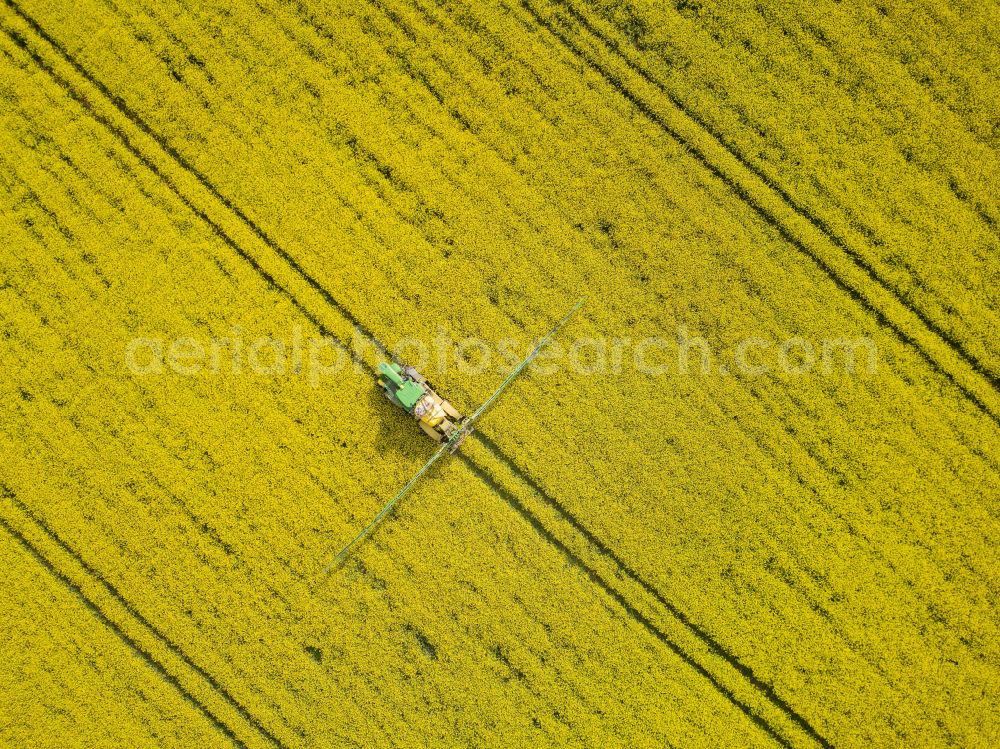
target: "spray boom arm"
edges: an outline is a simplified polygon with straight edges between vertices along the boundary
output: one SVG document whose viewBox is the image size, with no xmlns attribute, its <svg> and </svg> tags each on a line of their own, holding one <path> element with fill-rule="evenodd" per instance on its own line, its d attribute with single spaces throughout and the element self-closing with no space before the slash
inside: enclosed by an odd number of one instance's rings
<svg viewBox="0 0 1000 749">
<path fill-rule="evenodd" d="M 448 451 L 453 451 L 458 444 L 471 430 L 473 424 L 495 401 L 537 356 L 544 347 L 581 307 L 586 299 L 581 298 L 567 314 L 540 340 L 526 358 L 514 367 L 495 391 L 470 417 L 462 422 L 461 427 L 452 434 L 423 466 L 382 509 L 362 531 L 348 544 L 343 548 L 324 570 L 324 574 L 342 563 L 353 548 L 371 533 L 374 529 L 389 513 L 392 509 L 413 487 L 422 476 Z"/>
</svg>

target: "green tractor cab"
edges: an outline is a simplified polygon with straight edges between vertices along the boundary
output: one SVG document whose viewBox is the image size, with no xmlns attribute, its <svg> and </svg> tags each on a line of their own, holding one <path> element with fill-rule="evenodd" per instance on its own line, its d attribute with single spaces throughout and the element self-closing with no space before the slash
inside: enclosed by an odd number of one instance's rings
<svg viewBox="0 0 1000 749">
<path fill-rule="evenodd" d="M 388 364 L 382 362 L 379 366 L 380 375 L 379 382 L 389 400 L 402 408 L 409 413 L 412 413 L 414 407 L 425 394 L 424 388 L 417 380 L 406 375 L 402 366 L 396 363 Z"/>
</svg>

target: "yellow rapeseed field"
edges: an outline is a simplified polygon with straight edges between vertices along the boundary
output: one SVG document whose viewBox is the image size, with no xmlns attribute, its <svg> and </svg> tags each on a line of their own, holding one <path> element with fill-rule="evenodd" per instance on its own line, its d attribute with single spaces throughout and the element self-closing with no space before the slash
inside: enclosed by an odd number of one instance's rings
<svg viewBox="0 0 1000 749">
<path fill-rule="evenodd" d="M 1000 746 L 1000 572 L 1000 201 L 998 4 L 899 3 L 546 0 L 305 0 L 226 3 L 4 0 L 0 13 L 0 546 L 5 568 L 0 740 L 4 746 L 483 747 Z M 433 454 L 434 444 L 377 390 L 373 369 L 393 352 L 420 357 L 437 389 L 467 415 L 494 391 L 504 372 L 583 295 L 587 301 L 542 359 L 503 395 L 456 454 L 437 463 L 374 534 L 328 575 L 328 562 Z"/>
</svg>

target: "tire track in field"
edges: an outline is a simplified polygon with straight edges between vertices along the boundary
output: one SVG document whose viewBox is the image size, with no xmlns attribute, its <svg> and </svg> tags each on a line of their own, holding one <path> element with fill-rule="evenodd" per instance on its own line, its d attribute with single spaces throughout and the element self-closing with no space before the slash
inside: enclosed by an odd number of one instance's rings
<svg viewBox="0 0 1000 749">
<path fill-rule="evenodd" d="M 135 146 L 122 130 L 95 110 L 84 96 L 80 94 L 28 45 L 27 41 L 19 33 L 4 26 L 3 31 L 14 44 L 25 52 L 75 101 L 79 104 L 98 122 L 106 128 L 146 167 L 174 192 L 184 205 L 207 224 L 218 237 L 261 276 L 269 288 L 286 297 L 323 335 L 334 337 L 330 330 L 232 238 L 220 225 L 190 201 L 169 177 L 165 174 Z M 283 749 L 287 746 L 277 738 L 227 691 L 218 681 L 191 660 L 183 650 L 173 643 L 129 604 L 126 599 L 76 552 L 66 544 L 41 521 L 31 514 L 27 507 L 22 505 L 23 511 L 68 554 L 72 557 L 99 583 L 124 606 L 126 610 L 193 669 L 273 745 Z M 0 493 L 11 492 L 0 484 Z"/>
<path fill-rule="evenodd" d="M 158 479 L 154 474 L 139 467 L 138 472 L 142 477 L 160 487 L 179 508 L 182 513 L 190 519 L 196 518 L 187 507 L 185 502 L 168 490 L 165 484 Z M 86 455 L 91 462 L 96 459 L 104 452 L 103 448 L 108 440 L 102 439 L 99 444 L 92 439 L 84 432 L 77 431 L 81 438 L 87 442 L 87 448 L 92 452 Z M 161 428 L 166 429 L 169 434 L 183 433 L 187 423 L 173 422 L 154 416 L 156 422 L 153 426 L 154 433 Z M 200 532 L 218 541 L 221 551 L 228 555 L 231 550 L 227 551 L 228 545 L 199 519 L 193 524 L 196 529 L 200 528 Z M 278 599 L 286 608 L 291 606 L 289 600 L 283 596 L 282 591 L 265 582 L 267 594 Z M 55 444 L 40 435 L 35 435 L 41 444 L 42 454 L 57 454 L 58 450 Z M 9 431 L 5 434 L 0 422 L 0 443 L 5 439 L 16 441 L 22 438 L 21 430 Z M 356 676 L 381 698 L 384 696 L 368 676 L 362 675 L 355 672 Z M 165 452 L 169 458 L 176 458 L 176 454 L 161 440 L 156 440 L 155 447 Z M 76 358 L 78 366 L 87 367 L 79 359 L 79 353 L 77 349 L 70 346 L 61 350 Z M 105 529 L 97 528 L 98 536 L 106 532 L 108 538 L 115 539 L 115 529 L 105 523 Z M 205 493 L 211 494 L 212 488 L 209 482 L 199 480 L 198 489 Z M 29 423 L 33 418 L 37 420 L 38 414 L 27 414 L 19 408 L 23 422 Z M 43 315 L 42 311 L 35 306 L 27 297 L 21 296 L 22 300 L 31 306 L 36 315 Z M 130 411 L 127 415 L 134 418 L 136 424 L 145 422 L 140 418 L 141 411 Z M 143 456 L 136 454 L 132 454 L 128 457 L 144 466 L 148 461 L 143 461 Z M 125 440 L 115 437 L 118 445 L 128 451 L 129 440 Z M 292 575 L 301 580 L 303 576 L 287 564 L 283 564 L 284 568 L 290 570 Z M 295 536 L 297 535 L 287 524 L 281 523 L 280 527 Z M 32 337 L 28 334 L 25 338 L 19 339 L 18 343 L 23 345 Z M 106 510 L 113 513 L 114 507 L 105 501 L 104 505 Z M 343 691 L 344 685 L 340 679 L 336 679 L 337 686 Z M 89 490 L 99 492 L 101 488 L 95 484 Z M 214 565 L 199 553 L 198 555 L 203 562 Z M 124 486 L 131 492 L 131 478 Z M 210 439 L 207 443 L 209 447 L 217 443 Z M 204 448 L 206 443 L 202 442 L 198 447 Z M 59 402 L 53 401 L 55 405 L 63 406 Z M 300 729 L 293 729 L 301 736 Z M 150 424 L 144 424 L 145 428 L 149 428 Z M 396 745 L 390 740 L 389 745 Z M 56 331 L 56 335 L 60 335 L 60 331 Z M 142 408 L 154 407 L 150 405 Z M 79 454 L 79 445 L 76 450 Z M 81 453 L 75 457 L 80 457 Z"/>
<path fill-rule="evenodd" d="M 33 542 L 5 514 L 0 514 L 0 525 L 46 569 L 77 596 L 103 625 L 108 627 L 134 653 L 150 665 L 166 681 L 178 690 L 183 698 L 209 719 L 213 725 L 241 749 L 248 749 L 248 744 L 238 737 L 232 726 L 190 691 L 176 674 L 146 646 L 130 634 L 85 591 L 83 586 L 72 579 L 51 557 L 64 554 L 81 570 L 87 586 L 95 588 L 111 598 L 125 612 L 120 616 L 129 618 L 145 639 L 150 639 L 158 646 L 166 649 L 188 673 L 183 675 L 184 680 L 201 682 L 202 687 L 212 689 L 222 702 L 246 723 L 242 732 L 254 732 L 269 745 L 284 749 L 288 746 L 269 731 L 239 702 L 207 672 L 191 660 L 183 649 L 164 635 L 154 626 L 98 571 L 88 564 L 83 557 L 26 506 L 6 484 L 0 483 L 0 498 L 8 500 L 39 537 L 39 541 Z M 47 552 L 42 550 L 43 545 L 49 547 Z"/>
<path fill-rule="evenodd" d="M 796 40 L 796 47 L 801 45 L 802 35 L 799 30 L 814 44 L 818 45 L 835 57 L 839 65 L 850 68 L 852 61 L 842 50 L 842 45 L 831 41 L 821 29 L 801 19 L 802 26 L 786 25 L 780 16 L 762 14 L 763 6 L 758 5 L 756 9 L 759 17 L 763 22 L 780 30 L 786 38 Z M 935 169 L 920 163 L 920 170 L 932 175 L 936 174 L 945 178 L 945 183 L 959 202 L 963 203 L 970 211 L 976 214 L 995 236 L 1000 237 L 997 221 L 990 214 L 986 206 L 961 187 L 953 171 L 946 165 L 940 165 Z M 906 63 L 900 63 L 902 69 L 913 84 L 926 91 L 936 104 L 954 117 L 966 133 L 976 144 L 996 152 L 993 146 L 980 135 L 962 113 L 940 98 L 938 92 L 922 83 Z M 882 95 L 882 90 L 874 87 L 870 93 L 876 103 L 888 109 L 893 104 Z M 897 58 L 891 56 L 885 48 L 880 48 L 879 53 L 890 66 L 897 63 Z M 843 90 L 843 82 L 830 76 L 820 68 L 814 66 L 813 70 L 826 77 Z M 858 227 L 862 234 L 871 239 L 872 228 L 862 225 Z M 894 134 L 884 129 L 882 133 L 891 138 Z M 946 34 L 946 29 L 938 19 L 938 24 Z M 620 31 L 610 20 L 606 20 Z"/>
<path fill-rule="evenodd" d="M 246 745 L 233 733 L 231 729 L 185 688 L 176 677 L 167 670 L 159 661 L 104 614 L 98 606 L 84 594 L 80 587 L 71 580 L 48 559 L 22 534 L 11 525 L 4 517 L 0 516 L 0 526 L 19 544 L 47 571 L 73 593 L 99 621 L 121 639 L 128 649 L 143 660 L 157 672 L 159 676 L 176 688 L 184 700 L 205 716 L 221 732 L 237 746 L 246 749 Z"/>
<path fill-rule="evenodd" d="M 863 290 L 846 278 L 802 239 L 772 210 L 760 203 L 745 185 L 714 162 L 701 146 L 686 136 L 657 112 L 618 75 L 599 62 L 549 19 L 545 17 L 527 0 L 520 0 L 520 6 L 539 28 L 545 29 L 576 58 L 597 74 L 624 99 L 667 135 L 685 148 L 694 159 L 729 189 L 784 240 L 813 261 L 841 290 L 873 316 L 880 325 L 890 330 L 903 342 L 911 347 L 937 372 L 943 376 L 990 419 L 1000 426 L 1000 409 L 996 412 L 968 385 L 962 382 L 921 343 Z M 797 217 L 803 220 L 828 240 L 834 248 L 846 256 L 848 261 L 907 311 L 915 316 L 933 336 L 942 342 L 995 393 L 1000 393 L 1000 378 L 969 352 L 961 343 L 931 320 L 920 310 L 911 306 L 893 285 L 887 285 L 870 265 L 830 230 L 829 226 L 802 207 L 781 188 L 764 175 L 684 107 L 671 93 L 639 66 L 619 53 L 626 67 L 664 95 L 681 115 L 692 122 L 729 156 L 756 178 Z M 596 28 L 592 34 L 608 48 L 616 52 L 616 42 L 604 38 Z M 580 22 L 586 28 L 593 28 L 589 22 Z"/>
<path fill-rule="evenodd" d="M 387 356 L 388 351 L 384 344 L 326 290 L 289 254 L 217 190 L 204 175 L 198 173 L 137 115 L 95 78 L 11 0 L 5 0 L 6 4 L 49 46 L 135 127 L 145 134 L 184 171 L 192 174 L 199 185 L 249 228 L 253 237 L 275 253 L 352 327 L 367 337 Z M 79 92 L 16 31 L 4 27 L 7 36 L 23 50 L 72 98 L 76 101 L 177 195 L 184 205 L 211 227 L 214 233 L 265 279 L 270 288 L 283 294 L 324 334 L 335 340 L 347 350 L 343 337 L 338 336 L 267 270 L 259 259 L 247 252 L 220 223 L 195 204 L 169 175 L 138 147 L 121 126 L 97 111 L 87 97 Z M 620 593 L 610 588 L 600 577 L 587 573 L 591 579 L 611 591 L 612 598 L 625 608 L 626 612 L 659 639 L 671 642 L 669 647 L 710 681 L 717 690 L 736 705 L 756 724 L 783 745 L 790 746 L 771 724 L 738 698 L 693 657 L 671 641 Z M 808 734 L 825 748 L 830 744 L 768 687 L 761 695 L 788 716 Z M 711 639 L 710 649 L 729 663 L 744 679 L 753 672 Z M 560 549 L 569 549 L 516 501 L 512 506 L 522 514 L 534 518 L 531 525 Z M 561 515 L 566 511 L 533 480 L 528 484 Z M 496 456 L 506 465 L 515 466 L 517 476 L 528 476 L 507 454 L 497 451 Z M 764 685 L 755 676 L 747 680 L 758 692 Z M 355 360 L 374 376 L 374 367 L 362 360 Z M 490 477 L 478 464 L 475 471 L 479 477 Z M 630 574 L 622 569 L 623 575 L 637 581 L 638 577 L 629 567 Z M 572 526 L 584 528 L 577 519 L 566 517 Z M 487 483 L 495 492 L 500 485 L 491 479 Z M 588 530 L 584 539 L 597 539 Z M 647 582 L 641 586 L 650 591 L 653 587 Z M 491 441 L 491 452 L 500 449 Z M 500 497 L 514 497 L 508 491 Z M 666 601 L 658 593 L 657 600 Z"/>
<path fill-rule="evenodd" d="M 592 21 L 572 4 L 572 0 L 551 0 L 564 9 L 593 36 L 614 53 L 633 71 L 659 90 L 672 104 L 694 122 L 732 155 L 738 162 L 774 192 L 797 213 L 808 220 L 840 250 L 846 254 L 874 281 L 892 293 L 896 300 L 912 312 L 933 332 L 954 349 L 982 376 L 996 389 L 1000 391 L 1000 376 L 966 349 L 964 344 L 947 331 L 943 329 L 915 304 L 910 303 L 896 285 L 879 273 L 858 251 L 854 249 L 822 218 L 798 201 L 784 188 L 750 160 L 717 129 L 687 105 L 663 83 L 627 55 L 620 44 L 596 27 Z M 989 218 L 980 216 L 991 228 L 994 224 Z M 956 186 L 952 177 L 948 183 L 954 193 Z M 528 7 L 526 0 L 522 0 L 524 7 Z M 956 197 L 962 200 L 962 196 L 956 193 Z"/>
<path fill-rule="evenodd" d="M 216 236 L 263 278 L 269 288 L 285 297 L 324 335 L 336 338 L 331 329 L 309 310 L 296 296 L 253 256 L 242 247 L 221 224 L 201 209 L 185 194 L 172 177 L 167 174 L 138 147 L 124 130 L 95 109 L 85 95 L 80 93 L 28 44 L 27 40 L 17 31 L 4 27 L 3 31 L 16 46 L 30 56 L 33 61 L 55 81 L 66 94 L 84 108 L 87 113 L 103 126 L 138 160 L 174 193 L 185 207 L 206 223 Z M 280 253 L 294 261 L 293 268 L 338 312 L 346 319 L 353 321 L 354 317 L 345 309 L 311 276 L 302 269 L 282 248 Z M 384 353 L 389 353 L 383 343 L 361 324 L 356 322 L 355 327 L 367 337 Z M 217 194 L 204 177 L 178 162 L 225 205 L 229 202 Z M 238 216 L 269 246 L 276 244 L 240 212 Z M 53 41 L 47 37 L 43 37 L 76 68 L 78 64 Z M 80 67 L 81 74 L 105 93 L 103 85 L 94 81 Z M 145 132 L 148 126 L 137 118 L 134 124 Z M 117 106 L 114 95 L 106 93 L 110 101 Z M 163 140 L 150 132 L 150 137 L 159 143 Z M 163 146 L 168 153 L 173 149 Z M 11 7 L 11 0 L 4 0 Z M 367 363 L 359 362 L 371 369 Z"/>
<path fill-rule="evenodd" d="M 714 653 L 735 669 L 770 701 L 824 746 L 829 745 L 802 716 L 774 691 L 773 687 L 760 680 L 751 669 L 730 653 L 709 633 L 694 622 L 682 611 L 662 595 L 658 589 L 642 577 L 623 559 L 591 531 L 564 505 L 553 497 L 528 474 L 509 458 L 495 442 L 479 430 L 472 434 L 513 473 L 536 493 L 582 536 L 593 547 L 602 555 L 606 557 L 629 579 L 636 583 L 659 603 L 674 618 L 700 640 Z"/>
<path fill-rule="evenodd" d="M 547 528 L 545 524 L 510 491 L 498 481 L 476 461 L 464 453 L 458 452 L 456 456 L 469 470 L 516 512 L 546 541 L 558 550 L 594 584 L 620 605 L 629 616 L 697 673 L 704 678 L 745 716 L 780 745 L 790 749 L 794 746 L 783 736 L 753 707 L 742 701 L 704 666 L 671 639 L 668 635 L 631 603 L 614 587 Z M 831 746 L 815 732 L 809 733 L 825 747 Z M 490 442 L 481 438 L 481 442 L 489 448 Z M 500 459 L 507 463 L 505 456 Z"/>
<path fill-rule="evenodd" d="M 316 292 L 355 327 L 360 330 L 376 344 L 383 353 L 388 353 L 383 343 L 342 305 L 280 245 L 239 208 L 216 188 L 209 179 L 172 146 L 143 119 L 119 96 L 113 93 L 105 84 L 95 77 L 13 0 L 4 0 L 5 4 L 36 34 L 82 77 L 93 86 L 133 125 L 153 141 L 187 173 L 194 177 L 200 185 L 253 232 L 255 236 L 280 257 Z M 215 231 L 219 231 L 217 225 L 180 193 L 175 184 L 169 179 L 135 146 L 124 131 L 96 112 L 89 101 L 79 93 L 28 45 L 27 41 L 16 31 L 5 28 L 6 32 L 16 45 L 30 55 L 40 67 L 52 76 L 63 89 L 106 127 L 138 158 L 174 191 L 188 207 L 209 223 Z M 254 262 L 248 255 L 233 244 L 242 257 L 254 266 Z"/>
<path fill-rule="evenodd" d="M 727 139 L 724 134 L 682 101 L 676 94 L 639 64 L 630 59 L 620 43 L 596 27 L 594 23 L 573 5 L 573 0 L 551 0 L 562 7 L 590 33 L 621 58 L 633 70 L 654 86 L 676 106 L 725 148 L 747 169 L 778 194 L 797 212 L 809 218 L 837 247 L 863 266 L 866 272 L 895 295 L 898 301 L 906 306 L 936 333 L 986 370 L 985 377 L 996 387 L 1000 387 L 1000 376 L 993 365 L 987 366 L 967 350 L 951 333 L 942 329 L 917 306 L 906 301 L 907 294 L 873 268 L 858 251 L 853 249 L 828 223 L 793 197 L 775 180 L 743 154 L 739 147 Z M 924 166 L 919 167 L 928 174 L 938 173 L 944 177 L 947 186 L 956 198 L 981 219 L 996 235 L 997 223 L 974 197 L 962 189 L 952 171 L 943 164 L 937 171 Z M 841 64 L 850 64 L 818 30 L 807 24 L 802 29 L 808 37 L 836 55 Z M 795 28 L 782 23 L 779 17 L 761 15 L 763 22 L 779 27 L 788 39 L 798 38 Z M 856 216 L 851 216 L 857 231 L 871 242 L 875 231 Z M 605 18 L 607 24 L 627 38 L 620 27 Z M 917 285 L 923 285 L 923 280 L 910 272 Z M 965 128 L 970 136 L 980 142 L 971 129 Z M 845 206 L 834 203 L 846 213 Z M 626 41 L 629 46 L 636 47 L 632 41 Z M 961 121 L 959 113 L 951 112 Z"/>
</svg>

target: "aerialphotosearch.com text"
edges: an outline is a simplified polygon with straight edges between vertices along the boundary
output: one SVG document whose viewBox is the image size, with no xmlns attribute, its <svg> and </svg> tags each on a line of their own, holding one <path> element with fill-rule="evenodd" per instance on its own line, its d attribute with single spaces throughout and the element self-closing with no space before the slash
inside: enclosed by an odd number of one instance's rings
<svg viewBox="0 0 1000 749">
<path fill-rule="evenodd" d="M 632 370 L 648 377 L 677 376 L 730 376 L 755 377 L 778 373 L 791 376 L 816 375 L 873 375 L 878 369 L 878 349 L 868 336 L 832 336 L 813 341 L 799 336 L 778 340 L 761 336 L 747 336 L 726 347 L 713 346 L 707 339 L 680 325 L 672 336 L 636 337 L 579 337 L 567 343 L 551 340 L 531 366 L 531 372 L 548 376 L 568 369 L 575 374 L 600 376 Z M 386 359 L 385 352 L 357 330 L 349 343 L 330 337 L 306 337 L 301 326 L 295 325 L 288 336 L 252 336 L 236 325 L 228 335 L 203 339 L 192 337 L 139 337 L 129 340 L 124 351 L 125 364 L 131 372 L 142 377 L 169 374 L 186 377 L 213 375 L 302 376 L 314 387 L 349 370 L 364 372 L 364 363 Z M 475 337 L 453 338 L 442 327 L 432 339 L 402 338 L 388 350 L 429 377 L 448 371 L 474 375 L 491 371 L 504 373 L 521 360 L 534 344 L 532 340 L 509 338 L 493 341 Z"/>
</svg>

